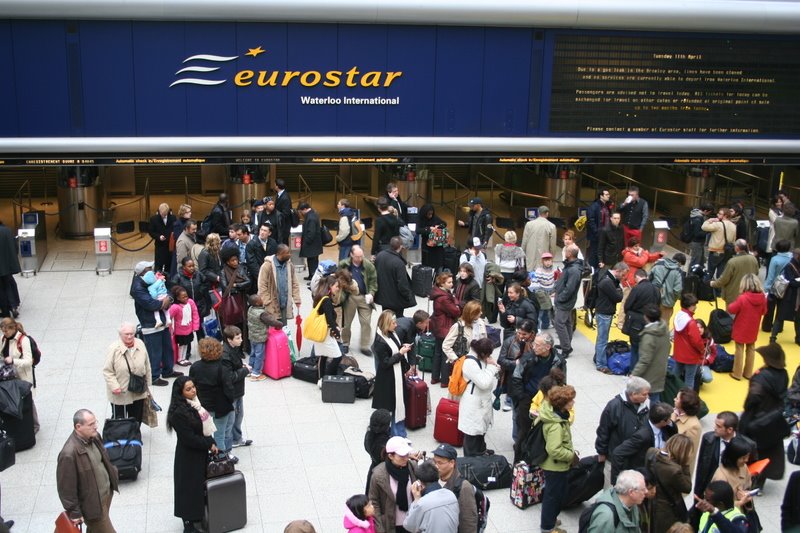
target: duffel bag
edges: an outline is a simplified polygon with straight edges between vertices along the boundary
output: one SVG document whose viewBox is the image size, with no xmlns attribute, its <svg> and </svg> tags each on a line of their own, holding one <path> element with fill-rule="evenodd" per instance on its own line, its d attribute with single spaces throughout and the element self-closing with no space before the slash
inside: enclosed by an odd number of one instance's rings
<svg viewBox="0 0 800 533">
<path fill-rule="evenodd" d="M 506 458 L 502 455 L 480 455 L 482 456 L 464 457 L 457 458 L 457 467 L 462 477 L 474 485 L 482 490 L 491 490 L 511 487 L 512 479 L 512 469 L 510 464 Z"/>
</svg>

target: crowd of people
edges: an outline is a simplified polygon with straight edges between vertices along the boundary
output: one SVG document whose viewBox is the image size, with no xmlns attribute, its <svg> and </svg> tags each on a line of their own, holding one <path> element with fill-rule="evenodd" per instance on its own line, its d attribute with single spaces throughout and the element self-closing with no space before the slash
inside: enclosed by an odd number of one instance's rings
<svg viewBox="0 0 800 533">
<path fill-rule="evenodd" d="M 468 242 L 453 268 L 448 261 L 446 224 L 429 204 L 421 208 L 415 233 L 421 237 L 422 264 L 435 270 L 430 313 L 420 310 L 405 318 L 404 311 L 417 306 L 405 253 L 404 236 L 411 214 L 392 183 L 377 203 L 378 213 L 370 253 L 365 252 L 363 231 L 346 198 L 338 201 L 339 231 L 330 244 L 339 247 L 335 272 L 317 273 L 326 233 L 315 210 L 302 201 L 295 212 L 282 182 L 273 196 L 256 202 L 233 224 L 224 194 L 201 225 L 191 214 L 191 206 L 182 205 L 174 217 L 165 203 L 151 221 L 156 260 L 138 262 L 130 290 L 140 327 L 123 323 L 102 370 L 115 417 L 131 417 L 142 422 L 150 387 L 173 385 L 166 427 L 177 436 L 174 467 L 175 515 L 183 521 L 185 532 L 200 531 L 204 508 L 203 482 L 209 453 L 224 452 L 235 463 L 234 448 L 253 444 L 242 432 L 246 383 L 264 381 L 264 347 L 270 328 L 287 326 L 301 308 L 300 285 L 287 243 L 294 215 L 303 222 L 300 257 L 306 259 L 314 313 L 323 316 L 328 332 L 323 340 L 311 342 L 318 361 L 318 378 L 337 373 L 343 356 L 356 347 L 375 362 L 375 386 L 365 448 L 371 459 L 365 492 L 347 499 L 343 526 L 351 532 L 474 532 L 478 513 L 473 488 L 456 469 L 457 449 L 442 443 L 428 460 L 407 441 L 405 379 L 417 373 L 416 337 L 429 331 L 435 340 L 430 384 L 449 388 L 451 399 L 459 402 L 458 428 L 464 435 L 463 456 L 492 456 L 485 440 L 497 410 L 511 411 L 515 463 L 521 458 L 532 424 L 542 424 L 548 458 L 541 464 L 545 482 L 539 525 L 543 532 L 562 532 L 559 517 L 566 494 L 568 474 L 579 458 L 571 440 L 576 391 L 566 378 L 569 357 L 593 357 L 598 372 L 611 374 L 606 347 L 614 324 L 629 338 L 630 361 L 624 390 L 608 401 L 597 424 L 595 447 L 598 463 L 609 463 L 611 486 L 600 494 L 591 514 L 589 532 L 678 531 L 673 524 L 690 522 L 696 531 L 742 531 L 757 518 L 752 491 L 784 476 L 783 440 L 790 428 L 783 415 L 800 405 L 800 379 L 796 372 L 790 389 L 783 348 L 776 341 L 784 320 L 796 318 L 800 255 L 777 220 L 794 214 L 786 197 L 773 206 L 775 233 L 767 251 L 757 259 L 739 232 L 742 209 L 700 207 L 687 222 L 705 235 L 701 246 L 692 233 L 689 255 L 649 253 L 640 243 L 650 210 L 636 187 L 629 188 L 627 198 L 614 210 L 608 189 L 600 191 L 588 211 L 586 254 L 577 246 L 572 230 L 565 233 L 562 250 L 557 248 L 557 232 L 545 205 L 525 227 L 521 241 L 509 230 L 489 261 L 486 250 L 493 233 L 492 215 L 477 196 L 469 201 Z M 107 514 L 117 483 L 116 472 L 98 439 L 94 414 L 83 409 L 75 414 L 73 433 L 59 456 L 58 493 L 73 522 L 86 522 L 93 531 L 114 531 Z M 717 414 L 714 431 L 701 434 L 699 391 L 716 348 L 704 321 L 695 317 L 698 295 L 685 290 L 687 270 L 707 253 L 708 259 L 706 281 L 719 292 L 733 318 L 734 363 L 731 379 L 751 381 L 741 417 L 731 410 Z M 592 353 L 576 353 L 573 343 L 577 307 L 592 307 L 598 336 Z M 17 363 L 24 379 L 25 359 L 13 339 L 25 331 L 11 318 L 3 319 L 4 355 Z M 469 385 L 458 395 L 450 388 L 453 365 L 464 357 L 459 374 Z M 583 302 L 587 276 L 597 285 L 594 302 Z M 767 468 L 752 476 L 747 465 L 769 457 Z M 496 321 L 502 338 L 498 353 L 489 335 Z M 758 328 L 771 332 L 770 344 L 757 346 Z M 783 296 L 770 290 L 780 277 L 787 281 Z M 361 333 L 356 345 L 350 330 L 357 314 Z M 134 374 L 144 379 L 144 390 L 130 390 Z M 206 335 L 216 318 L 222 340 Z M 308 531 L 309 523 L 291 523 L 286 531 Z M 673 376 L 682 384 L 667 397 L 667 384 Z M 760 281 L 759 260 L 767 262 L 766 282 Z M 696 504 L 686 507 L 684 495 L 694 493 Z M 371 326 L 377 303 L 381 308 L 374 332 Z M 190 352 L 196 337 L 199 360 Z M 490 288 L 500 297 L 485 301 Z M 766 364 L 756 369 L 755 352 Z M 174 365 L 190 367 L 186 375 Z"/>
</svg>

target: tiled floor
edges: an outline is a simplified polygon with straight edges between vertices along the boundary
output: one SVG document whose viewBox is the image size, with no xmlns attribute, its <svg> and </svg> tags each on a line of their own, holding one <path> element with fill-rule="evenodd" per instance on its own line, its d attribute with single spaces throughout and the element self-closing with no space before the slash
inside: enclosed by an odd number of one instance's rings
<svg viewBox="0 0 800 533">
<path fill-rule="evenodd" d="M 137 260 L 151 258 L 148 250 L 134 254 L 119 253 L 115 273 L 100 277 L 91 271 L 44 271 L 31 278 L 17 278 L 23 302 L 20 319 L 28 332 L 38 340 L 44 355 L 37 373 L 39 385 L 35 397 L 42 426 L 33 449 L 17 454 L 17 464 L 1 474 L 3 517 L 17 521 L 12 531 L 38 533 L 53 530 L 53 521 L 61 509 L 55 486 L 56 456 L 71 431 L 71 416 L 79 408 L 91 408 L 101 420 L 110 414 L 101 370 L 107 346 L 116 338 L 116 327 L 123 321 L 136 321 L 129 293 L 132 266 Z M 370 401 L 360 399 L 353 405 L 321 404 L 319 391 L 314 385 L 290 379 L 246 384 L 244 432 L 255 441 L 252 447 L 236 449 L 247 481 L 248 531 L 280 533 L 288 521 L 305 517 L 322 533 L 342 532 L 342 509 L 348 496 L 363 492 L 369 459 L 361 444 L 370 413 Z M 181 522 L 173 516 L 172 468 L 175 436 L 166 431 L 162 413 L 158 429 L 143 428 L 144 452 L 143 469 L 137 481 L 123 483 L 112 504 L 112 519 L 119 533 L 181 532 Z M 592 454 L 595 428 L 604 404 L 623 387 L 623 378 L 597 374 L 591 362 L 592 343 L 578 333 L 575 354 L 569 361 L 569 380 L 578 390 L 573 438 L 577 449 L 584 455 Z M 489 533 L 538 532 L 540 507 L 520 511 L 510 504 L 507 489 L 488 493 L 492 501 Z M 780 506 L 786 482 L 770 482 L 756 504 L 766 532 L 779 532 Z M 495 422 L 487 436 L 488 446 L 511 458 L 511 413 L 495 412 Z M 53 241 L 49 243 L 52 258 L 91 249 L 87 242 Z M 432 415 L 426 428 L 409 433 L 415 449 L 434 450 Z M 576 532 L 580 508 L 563 512 L 561 518 L 567 531 Z M 170 388 L 154 388 L 156 400 L 166 409 Z M 363 369 L 372 369 L 373 362 L 353 349 Z M 310 311 L 310 292 L 303 287 L 303 313 Z M 432 403 L 435 407 L 444 389 L 431 387 Z M 706 430 L 714 423 L 711 415 L 703 421 Z M 427 308 L 427 301 L 418 298 L 419 308 Z"/>
</svg>

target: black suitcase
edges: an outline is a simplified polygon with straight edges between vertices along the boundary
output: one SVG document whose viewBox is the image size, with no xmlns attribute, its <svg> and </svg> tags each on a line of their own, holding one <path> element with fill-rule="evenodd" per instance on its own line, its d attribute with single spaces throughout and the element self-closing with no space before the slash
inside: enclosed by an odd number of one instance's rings
<svg viewBox="0 0 800 533">
<path fill-rule="evenodd" d="M 581 458 L 578 464 L 570 469 L 568 473 L 568 488 L 562 504 L 564 508 L 575 506 L 592 498 L 594 495 L 602 490 L 604 485 L 604 463 L 599 463 L 597 455 Z"/>
<path fill-rule="evenodd" d="M 693 294 L 701 301 L 713 301 L 715 297 L 714 291 L 710 284 L 701 277 L 695 274 L 687 274 L 684 281 L 684 292 Z"/>
<path fill-rule="evenodd" d="M 502 455 L 495 454 L 469 457 L 461 457 L 457 458 L 457 468 L 462 477 L 482 490 L 490 490 L 506 488 L 510 488 L 512 483 L 512 468 L 507 459 Z"/>
<path fill-rule="evenodd" d="M 208 533 L 223 533 L 244 528 L 247 522 L 246 487 L 246 483 L 243 473 L 238 470 L 230 474 L 206 480 L 206 512 L 205 523 Z"/>
<path fill-rule="evenodd" d="M 22 419 L 6 414 L 1 414 L 3 428 L 9 437 L 13 439 L 16 452 L 22 451 L 31 448 L 36 445 L 36 440 L 34 431 L 33 404 L 32 395 L 30 392 L 22 397 Z"/>
<path fill-rule="evenodd" d="M 435 271 L 432 267 L 424 266 L 420 264 L 412 266 L 412 290 L 415 295 L 421 297 L 429 297 L 434 281 Z"/>
<path fill-rule="evenodd" d="M 718 344 L 725 344 L 731 342 L 732 338 L 733 321 L 733 317 L 726 311 L 718 308 L 716 300 L 714 300 L 716 309 L 712 310 L 709 316 L 709 320 L 708 327 L 714 341 Z"/>
<path fill-rule="evenodd" d="M 121 419 L 107 419 L 104 424 L 102 436 L 105 448 L 113 465 L 117 467 L 120 479 L 136 480 L 141 469 L 142 457 L 142 446 L 140 424 L 135 418 L 123 418 Z"/>
<path fill-rule="evenodd" d="M 292 365 L 292 377 L 307 382 L 316 384 L 319 378 L 319 373 L 317 367 L 317 357 L 312 356 L 299 359 Z"/>
<path fill-rule="evenodd" d="M 355 379 L 353 376 L 341 376 L 327 375 L 322 378 L 322 383 L 321 387 L 322 395 L 322 401 L 325 403 L 354 403 L 356 398 Z"/>
<path fill-rule="evenodd" d="M 15 464 L 15 442 L 13 438 L 7 435 L 4 431 L 0 430 L 0 473 Z"/>
<path fill-rule="evenodd" d="M 374 374 L 353 367 L 349 367 L 344 370 L 344 375 L 352 376 L 354 379 L 355 394 L 356 398 L 366 399 L 371 397 L 373 393 L 375 379 Z"/>
<path fill-rule="evenodd" d="M 447 269 L 451 273 L 456 276 L 458 272 L 460 264 L 460 259 L 462 252 L 456 248 L 451 246 L 445 246 L 443 249 L 443 268 Z"/>
</svg>

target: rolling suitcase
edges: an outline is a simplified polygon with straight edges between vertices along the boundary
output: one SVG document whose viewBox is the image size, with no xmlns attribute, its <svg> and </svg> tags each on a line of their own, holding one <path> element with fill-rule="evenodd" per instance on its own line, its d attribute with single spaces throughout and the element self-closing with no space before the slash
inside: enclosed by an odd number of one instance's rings
<svg viewBox="0 0 800 533">
<path fill-rule="evenodd" d="M 208 533 L 223 533 L 244 528 L 247 522 L 246 489 L 246 484 L 243 472 L 235 471 L 230 474 L 206 480 L 206 512 L 205 523 Z"/>
<path fill-rule="evenodd" d="M 464 434 L 458 429 L 459 407 L 459 403 L 442 397 L 437 405 L 434 426 L 434 437 L 437 442 L 445 443 L 454 446 L 463 446 Z"/>
<path fill-rule="evenodd" d="M 432 370 L 432 360 L 434 356 L 436 341 L 432 333 L 428 332 L 418 334 L 416 341 L 417 346 L 416 351 L 418 358 L 418 367 L 423 373 L 423 380 L 424 378 L 424 372 Z"/>
<path fill-rule="evenodd" d="M 732 338 L 731 338 L 733 326 L 733 317 L 726 311 L 718 308 L 717 302 L 715 297 L 714 301 L 715 305 L 715 309 L 710 312 L 708 327 L 714 341 L 718 344 L 725 344 L 731 342 Z"/>
<path fill-rule="evenodd" d="M 302 358 L 297 360 L 292 366 L 291 374 L 293 378 L 316 384 L 319 378 L 319 374 L 317 366 L 317 357 L 313 356 Z"/>
<path fill-rule="evenodd" d="M 525 509 L 530 506 L 541 502 L 542 500 L 544 485 L 544 471 L 539 467 L 535 466 L 531 467 L 525 461 L 521 461 L 514 466 L 512 473 L 512 481 L 510 491 L 510 499 L 515 506 L 521 509 Z"/>
<path fill-rule="evenodd" d="M 120 479 L 127 479 L 136 480 L 141 469 L 142 457 L 142 446 L 140 426 L 138 421 L 134 418 L 125 418 L 121 419 L 107 419 L 104 424 L 102 436 L 103 442 L 112 464 L 117 467 Z"/>
<path fill-rule="evenodd" d="M 406 397 L 406 410 L 405 427 L 408 429 L 418 429 L 426 426 L 429 402 L 428 397 L 428 385 L 417 376 L 413 376 L 406 379 L 404 383 L 404 393 Z"/>
<path fill-rule="evenodd" d="M 276 380 L 292 375 L 292 366 L 288 340 L 287 336 L 281 328 L 271 328 L 268 337 L 265 348 L 264 373 L 271 378 Z"/>
<path fill-rule="evenodd" d="M 486 455 L 467 457 L 461 457 L 457 458 L 457 467 L 463 478 L 484 491 L 505 488 L 510 488 L 512 483 L 512 468 L 505 456 L 496 454 L 494 455 Z"/>
<path fill-rule="evenodd" d="M 603 489 L 604 483 L 604 463 L 600 463 L 597 456 L 588 456 L 580 459 L 579 463 L 568 471 L 568 488 L 562 504 L 564 508 L 578 505 L 585 501 L 587 501 Z"/>
<path fill-rule="evenodd" d="M 354 403 L 356 398 L 355 383 L 355 378 L 352 376 L 327 375 L 322 378 L 321 390 L 322 400 L 325 403 Z"/>
<path fill-rule="evenodd" d="M 435 273 L 435 269 L 420 264 L 412 266 L 412 290 L 415 295 L 421 297 L 429 297 L 433 285 Z"/>
<path fill-rule="evenodd" d="M 20 419 L 10 415 L 2 414 L 2 425 L 8 437 L 13 438 L 15 452 L 22 451 L 31 448 L 36 444 L 36 440 L 34 431 L 33 408 L 32 394 L 29 391 L 22 399 L 22 418 Z"/>
</svg>

